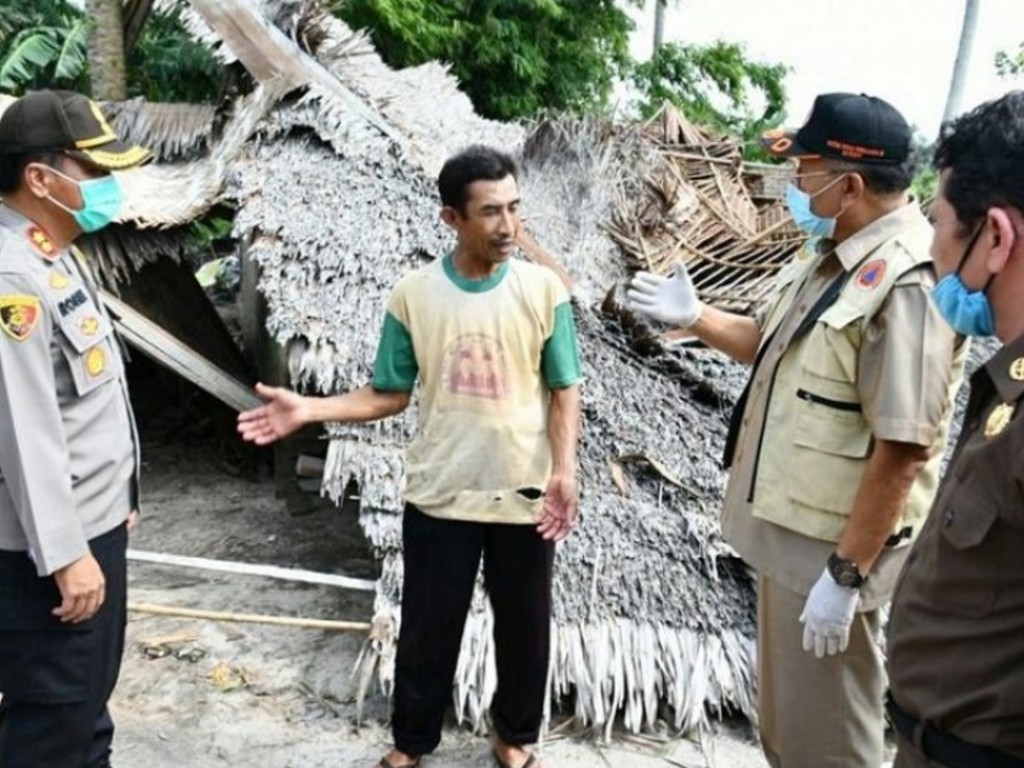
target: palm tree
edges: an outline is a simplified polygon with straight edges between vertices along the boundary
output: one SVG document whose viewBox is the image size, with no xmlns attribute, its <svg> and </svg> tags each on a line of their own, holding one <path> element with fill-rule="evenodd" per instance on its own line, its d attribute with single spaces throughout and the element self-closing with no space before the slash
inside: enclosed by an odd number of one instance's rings
<svg viewBox="0 0 1024 768">
<path fill-rule="evenodd" d="M 85 10 L 91 21 L 88 38 L 88 48 L 92 94 L 95 99 L 116 101 L 123 100 L 127 97 L 127 86 L 123 13 L 123 0 L 85 0 Z"/>
<path fill-rule="evenodd" d="M 959 114 L 968 69 L 970 61 L 976 27 L 979 4 L 978 0 L 966 0 L 965 10 L 961 30 L 959 45 L 942 121 L 946 122 Z"/>
</svg>

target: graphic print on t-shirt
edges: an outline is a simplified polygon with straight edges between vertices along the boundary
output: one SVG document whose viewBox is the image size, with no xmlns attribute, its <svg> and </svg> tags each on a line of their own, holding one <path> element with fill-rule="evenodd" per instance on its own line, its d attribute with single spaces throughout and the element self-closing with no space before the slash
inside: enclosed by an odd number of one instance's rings
<svg viewBox="0 0 1024 768">
<path fill-rule="evenodd" d="M 465 406 L 473 407 L 473 402 L 482 405 L 507 399 L 509 386 L 506 355 L 499 340 L 482 334 L 465 334 L 456 338 L 445 351 L 441 372 L 440 405 L 452 407 Z"/>
</svg>

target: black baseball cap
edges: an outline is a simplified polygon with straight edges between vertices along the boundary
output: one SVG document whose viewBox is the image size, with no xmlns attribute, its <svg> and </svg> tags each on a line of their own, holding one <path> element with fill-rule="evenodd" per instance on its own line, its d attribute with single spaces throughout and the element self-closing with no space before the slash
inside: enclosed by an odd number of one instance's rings
<svg viewBox="0 0 1024 768">
<path fill-rule="evenodd" d="M 822 157 L 867 164 L 898 164 L 904 162 L 910 154 L 911 130 L 905 119 L 897 109 L 882 99 L 864 94 L 830 93 L 817 96 L 805 125 L 795 131 L 779 128 L 762 134 L 762 144 L 771 153 L 779 157 L 802 158 Z"/>
<path fill-rule="evenodd" d="M 42 90 L 29 93 L 13 102 L 0 116 L 0 154 L 25 154 L 53 151 L 61 151 L 87 164 L 105 170 L 120 170 L 138 166 L 152 159 L 152 153 L 147 149 L 121 141 L 111 127 L 95 102 L 76 92 L 57 90 Z"/>
</svg>

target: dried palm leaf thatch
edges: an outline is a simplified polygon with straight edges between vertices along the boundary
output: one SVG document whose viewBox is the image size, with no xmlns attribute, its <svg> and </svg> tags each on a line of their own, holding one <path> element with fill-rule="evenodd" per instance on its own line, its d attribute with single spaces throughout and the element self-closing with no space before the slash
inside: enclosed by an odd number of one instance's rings
<svg viewBox="0 0 1024 768">
<path fill-rule="evenodd" d="M 212 145 L 216 107 L 212 105 L 199 105 L 180 103 L 148 103 L 139 98 L 122 102 L 109 102 L 104 104 L 104 112 L 109 118 L 118 135 L 128 142 L 144 146 L 151 150 L 158 162 L 169 162 L 194 159 L 202 155 Z"/>
<path fill-rule="evenodd" d="M 585 366 L 583 443 L 580 450 L 583 522 L 557 555 L 551 689 L 556 698 L 571 692 L 578 722 L 608 729 L 619 714 L 633 731 L 651 727 L 666 712 L 677 729 L 695 728 L 726 707 L 753 715 L 753 596 L 749 574 L 720 539 L 717 520 L 723 480 L 717 464 L 729 404 L 743 379 L 742 369 L 696 351 L 667 352 L 617 306 L 618 289 L 636 266 L 667 271 L 676 259 L 690 260 L 704 296 L 749 307 L 794 243 L 778 217 L 751 201 L 739 176 L 737 148 L 698 130 L 671 112 L 647 127 L 616 127 L 594 120 L 551 120 L 527 129 L 480 120 L 443 66 L 432 64 L 395 73 L 384 65 L 362 37 L 322 11 L 316 3 L 193 0 L 193 27 L 252 72 L 258 89 L 237 101 L 207 153 L 190 162 L 144 168 L 122 176 L 129 204 L 124 217 L 139 227 L 165 227 L 187 222 L 227 196 L 238 204 L 234 233 L 260 268 L 269 331 L 288 348 L 292 382 L 309 391 L 327 393 L 354 388 L 369 380 L 387 293 L 399 275 L 445 253 L 452 243 L 438 216 L 434 179 L 444 157 L 474 141 L 502 146 L 520 157 L 527 227 L 576 279 L 575 307 Z M 361 692 L 375 679 L 389 691 L 400 610 L 403 452 L 416 427 L 416 403 L 399 417 L 372 426 L 330 426 L 324 492 L 339 501 L 353 482 L 359 487 L 361 525 L 383 561 L 372 634 L 357 671 Z M 460 719 L 481 728 L 495 684 L 489 613 L 483 590 L 476 591 L 453 693 Z"/>
<path fill-rule="evenodd" d="M 318 77 L 307 79 L 298 99 L 283 102 L 264 119 L 259 141 L 248 141 L 232 165 L 230 195 L 239 202 L 235 233 L 261 267 L 269 330 L 289 348 L 289 370 L 296 385 L 324 393 L 354 388 L 368 381 L 387 292 L 399 274 L 443 254 L 451 243 L 438 218 L 433 179 L 443 157 L 472 141 L 503 145 L 520 155 L 529 228 L 578 279 L 577 309 L 587 374 L 582 471 L 585 521 L 559 552 L 551 686 L 554 694 L 573 692 L 579 721 L 608 728 L 620 712 L 631 729 L 649 728 L 666 705 L 679 729 L 696 727 L 724 706 L 752 714 L 753 593 L 747 572 L 718 539 L 716 515 L 722 480 L 714 460 L 724 431 L 724 411 L 741 377 L 739 369 L 690 352 L 672 357 L 644 337 L 628 340 L 619 324 L 631 319 L 600 314 L 597 301 L 629 274 L 617 243 L 604 232 L 618 203 L 644 191 L 644 175 L 656 172 L 665 162 L 661 144 L 637 128 L 617 129 L 596 121 L 548 121 L 525 131 L 477 119 L 445 70 L 434 65 L 396 73 L 385 67 L 362 39 L 330 17 L 284 2 L 267 11 L 378 118 L 402 134 L 398 143 L 382 130 Z M 402 416 L 373 426 L 330 426 L 324 492 L 339 500 L 354 481 L 359 488 L 361 525 L 384 561 L 372 634 L 357 670 L 363 693 L 374 678 L 389 691 L 400 610 L 403 453 L 417 422 L 415 404 Z M 484 593 L 478 589 L 467 625 L 454 695 L 460 718 L 480 728 L 494 688 L 490 617 Z M 725 177 L 707 182 L 727 191 L 716 200 L 718 216 L 753 230 L 758 220 L 743 209 L 744 194 Z M 280 41 L 273 33 L 264 35 L 265 51 L 235 54 L 264 72 Z M 204 15 L 218 31 L 224 22 L 208 10 Z"/>
<path fill-rule="evenodd" d="M 645 176 L 642 194 L 622 198 L 613 215 L 608 232 L 622 248 L 631 268 L 668 274 L 680 263 L 686 264 L 702 299 L 723 308 L 745 312 L 756 306 L 771 288 L 771 278 L 806 238 L 793 226 L 780 201 L 755 201 L 748 190 L 748 181 L 742 159 L 742 145 L 735 139 L 716 136 L 690 124 L 675 108 L 667 104 L 646 126 L 647 135 L 656 143 L 663 162 Z"/>
</svg>

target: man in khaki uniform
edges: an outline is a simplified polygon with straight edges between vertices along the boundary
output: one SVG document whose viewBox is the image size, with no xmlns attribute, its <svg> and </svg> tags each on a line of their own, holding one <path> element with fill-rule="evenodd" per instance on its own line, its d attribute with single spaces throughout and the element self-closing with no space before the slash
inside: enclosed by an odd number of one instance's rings
<svg viewBox="0 0 1024 768">
<path fill-rule="evenodd" d="M 995 336 L 1005 345 L 973 375 L 963 431 L 928 519 L 906 562 L 894 596 L 888 648 L 891 695 L 887 706 L 900 743 L 896 764 L 902 768 L 1024 768 L 1024 365 L 1024 90 L 983 105 L 944 128 L 934 161 L 941 173 L 939 193 L 931 209 L 936 228 L 932 252 L 941 281 L 934 293 L 936 304 L 955 329 L 964 335 Z"/>
<path fill-rule="evenodd" d="M 18 99 L 0 117 L 0 381 L 0 765 L 4 768 L 108 768 L 114 726 L 106 707 L 119 673 L 126 619 L 125 558 L 128 519 L 138 504 L 138 444 L 119 345 L 87 269 L 70 245 L 82 232 L 100 230 L 118 213 L 122 193 L 110 170 L 131 167 L 149 159 L 149 151 L 120 142 L 94 102 L 74 92 L 41 90 Z"/>
<path fill-rule="evenodd" d="M 805 125 L 794 133 L 778 131 L 764 138 L 769 151 L 799 161 L 786 200 L 796 223 L 815 237 L 779 275 L 774 296 L 754 319 L 702 305 L 684 267 L 670 279 L 640 272 L 627 295 L 632 308 L 655 319 L 690 328 L 701 340 L 753 366 L 748 386 L 734 412 L 726 460 L 731 469 L 723 511 L 723 535 L 758 572 L 758 658 L 760 730 L 764 752 L 774 768 L 878 768 L 883 758 L 883 666 L 878 647 L 879 609 L 886 601 L 908 545 L 934 493 L 953 397 L 962 369 L 962 350 L 928 298 L 935 275 L 927 252 L 932 230 L 908 194 L 910 130 L 901 115 L 888 103 L 870 96 L 838 93 L 819 96 Z"/>
</svg>

